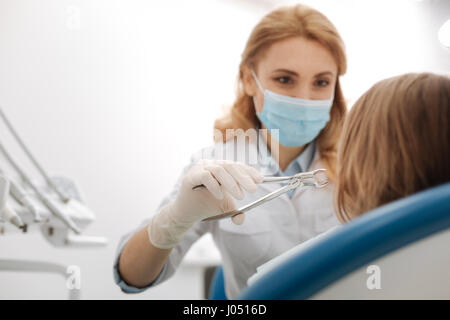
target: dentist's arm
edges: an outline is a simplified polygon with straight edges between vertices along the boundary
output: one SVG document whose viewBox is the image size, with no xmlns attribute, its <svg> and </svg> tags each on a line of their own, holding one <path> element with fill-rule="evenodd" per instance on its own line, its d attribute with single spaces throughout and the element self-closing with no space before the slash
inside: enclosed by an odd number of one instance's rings
<svg viewBox="0 0 450 320">
<path fill-rule="evenodd" d="M 153 246 L 148 237 L 147 226 L 134 234 L 128 241 L 123 250 L 119 260 L 119 271 L 124 281 L 130 285 L 138 288 L 146 286 L 155 280 L 161 271 L 172 249 L 161 249 Z"/>
<path fill-rule="evenodd" d="M 161 271 L 172 249 L 183 237 L 188 230 L 198 221 L 215 215 L 234 210 L 235 206 L 232 197 L 242 200 L 244 196 L 241 187 L 250 192 L 254 192 L 258 189 L 256 184 L 262 182 L 263 176 L 260 172 L 253 168 L 241 163 L 224 160 L 201 160 L 189 170 L 183 179 L 179 190 L 176 199 L 165 206 L 152 218 L 148 226 L 135 233 L 128 241 L 123 250 L 119 262 L 119 271 L 125 282 L 136 287 L 142 287 L 146 286 L 155 280 Z M 232 219 L 236 223 L 242 219 L 241 214 Z M 206 187 L 193 190 L 191 188 L 202 184 Z"/>
</svg>

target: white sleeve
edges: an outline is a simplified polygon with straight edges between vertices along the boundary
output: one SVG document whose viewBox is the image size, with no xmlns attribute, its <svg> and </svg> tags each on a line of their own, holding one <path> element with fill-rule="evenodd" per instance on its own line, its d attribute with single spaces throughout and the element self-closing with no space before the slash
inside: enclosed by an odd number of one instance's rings
<svg viewBox="0 0 450 320">
<path fill-rule="evenodd" d="M 143 221 L 139 227 L 131 231 L 122 237 L 119 241 L 115 256 L 113 271 L 114 280 L 124 293 L 138 293 L 167 280 L 175 273 L 183 258 L 193 244 L 205 234 L 211 230 L 211 222 L 204 222 L 200 221 L 194 224 L 192 228 L 188 230 L 182 240 L 173 248 L 164 265 L 162 270 L 156 279 L 151 283 L 144 287 L 137 288 L 127 284 L 120 275 L 118 265 L 122 251 L 127 242 L 133 235 L 135 233 L 143 228 L 149 223 L 151 218 L 148 218 Z M 199 159 L 207 157 L 212 157 L 211 148 L 204 148 L 192 155 L 190 163 L 183 170 L 170 194 L 163 199 L 156 211 L 157 213 L 164 206 L 171 201 L 176 198 L 182 179 L 187 172 Z"/>
</svg>

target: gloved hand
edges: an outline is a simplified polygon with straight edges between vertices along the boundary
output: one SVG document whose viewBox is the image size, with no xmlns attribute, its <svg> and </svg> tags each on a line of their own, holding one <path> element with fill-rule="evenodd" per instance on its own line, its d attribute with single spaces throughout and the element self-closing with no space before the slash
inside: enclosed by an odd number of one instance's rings
<svg viewBox="0 0 450 320">
<path fill-rule="evenodd" d="M 258 189 L 256 184 L 262 182 L 263 176 L 259 171 L 242 163 L 225 160 L 200 160 L 184 176 L 179 190 L 176 199 L 165 206 L 151 220 L 148 227 L 148 235 L 151 243 L 156 247 L 163 249 L 173 248 L 181 239 L 189 228 L 197 221 L 236 209 L 232 196 L 240 201 L 245 197 L 242 188 L 249 192 L 254 192 Z M 244 215 L 240 214 L 232 219 L 238 225 L 243 222 Z M 192 188 L 202 184 L 206 187 L 193 190 Z"/>
</svg>

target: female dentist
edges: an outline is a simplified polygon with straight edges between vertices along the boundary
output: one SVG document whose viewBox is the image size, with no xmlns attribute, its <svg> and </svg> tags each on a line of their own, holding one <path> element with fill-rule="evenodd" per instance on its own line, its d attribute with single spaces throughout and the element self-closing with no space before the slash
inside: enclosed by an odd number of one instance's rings
<svg viewBox="0 0 450 320">
<path fill-rule="evenodd" d="M 161 203 L 155 215 L 144 221 L 140 227 L 124 236 L 119 243 L 114 266 L 115 281 L 124 292 L 139 292 L 163 282 L 172 276 L 192 244 L 209 231 L 222 255 L 226 295 L 230 299 L 238 295 L 258 266 L 299 244 L 339 224 L 333 209 L 333 183 L 322 189 L 297 189 L 254 209 L 243 219 L 243 214 L 231 219 L 200 221 L 205 218 L 229 211 L 255 200 L 281 186 L 266 184 L 257 185 L 265 175 L 288 175 L 325 167 L 332 183 L 335 174 L 336 148 L 346 111 L 345 104 L 338 79 L 346 70 L 346 59 L 343 42 L 333 24 L 321 13 L 304 5 L 278 8 L 264 17 L 252 31 L 245 48 L 239 70 L 237 98 L 228 115 L 216 121 L 215 128 L 225 139 L 194 154 L 172 191 Z M 248 142 L 249 150 L 257 150 L 258 165 L 224 159 L 220 148 L 228 148 L 236 140 L 227 135 L 227 129 L 268 129 L 267 137 L 259 130 L 255 141 Z M 270 133 L 271 129 L 280 129 L 275 141 Z M 197 190 L 191 188 L 202 184 L 206 187 Z"/>
</svg>

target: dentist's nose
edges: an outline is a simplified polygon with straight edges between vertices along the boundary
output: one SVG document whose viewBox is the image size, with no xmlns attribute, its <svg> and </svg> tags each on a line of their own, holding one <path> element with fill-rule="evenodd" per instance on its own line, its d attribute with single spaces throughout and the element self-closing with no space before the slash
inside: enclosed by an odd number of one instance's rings
<svg viewBox="0 0 450 320">
<path fill-rule="evenodd" d="M 308 86 L 306 85 L 301 85 L 299 89 L 297 91 L 296 89 L 295 96 L 293 97 L 297 98 L 304 99 L 312 99 L 310 90 Z"/>
</svg>

